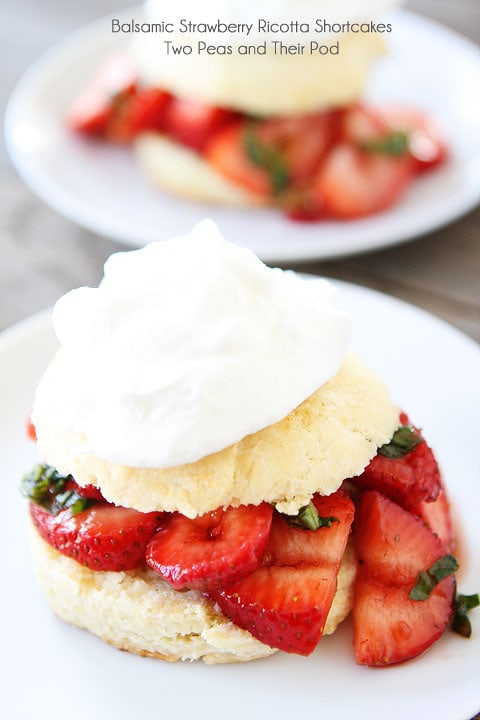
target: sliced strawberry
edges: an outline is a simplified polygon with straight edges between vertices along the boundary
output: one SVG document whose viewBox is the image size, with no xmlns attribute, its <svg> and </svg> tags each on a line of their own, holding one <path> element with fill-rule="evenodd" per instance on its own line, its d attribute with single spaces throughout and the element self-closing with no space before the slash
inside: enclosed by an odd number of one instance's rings
<svg viewBox="0 0 480 720">
<path fill-rule="evenodd" d="M 230 586 L 210 593 L 223 611 L 237 625 L 245 629 L 262 642 L 287 652 L 308 655 L 315 649 L 321 637 L 336 589 L 338 571 L 345 549 L 353 516 L 353 504 L 344 492 L 340 491 L 327 498 L 315 498 L 315 505 L 321 517 L 336 518 L 328 527 L 310 530 L 293 527 L 278 513 L 274 513 L 271 535 L 262 566 L 246 578 Z"/>
<path fill-rule="evenodd" d="M 441 490 L 441 478 L 438 464 L 432 451 L 420 434 L 417 434 L 419 443 L 402 457 L 387 457 L 382 454 L 382 447 L 360 476 L 353 478 L 352 481 L 357 487 L 378 490 L 407 509 L 412 508 L 424 501 L 431 502 L 437 498 Z M 408 426 L 409 422 L 406 415 L 402 414 L 399 419 L 403 427 Z"/>
<path fill-rule="evenodd" d="M 363 142 L 374 140 L 385 135 L 390 129 L 388 124 L 379 111 L 360 103 L 355 103 L 344 111 L 340 120 L 340 131 L 341 137 L 345 143 L 360 146 Z"/>
<path fill-rule="evenodd" d="M 147 547 L 146 562 L 177 590 L 185 587 L 202 590 L 233 582 L 255 570 L 262 559 L 269 537 L 273 510 L 270 505 L 264 503 L 258 506 L 241 506 L 237 508 L 218 509 L 191 520 L 178 513 L 169 514 Z"/>
<path fill-rule="evenodd" d="M 226 176 L 251 191 L 264 196 L 272 196 L 279 195 L 287 189 L 304 187 L 313 176 L 332 145 L 336 132 L 337 112 L 325 112 L 316 114 L 297 117 L 280 117 L 259 121 L 246 120 L 213 136 L 206 148 L 207 159 Z"/>
<path fill-rule="evenodd" d="M 386 154 L 364 151 L 344 142 L 333 149 L 320 169 L 312 184 L 312 194 L 318 207 L 323 210 L 324 214 L 333 218 L 348 219 L 360 217 L 384 210 L 396 202 L 404 192 L 412 177 L 412 163 L 408 156 L 394 157 Z"/>
<path fill-rule="evenodd" d="M 297 187 L 304 186 L 313 176 L 332 145 L 336 133 L 337 119 L 338 113 L 334 111 L 296 117 L 279 117 L 259 122 L 254 130 L 261 143 L 279 153 L 282 157 L 288 170 L 289 183 Z"/>
<path fill-rule="evenodd" d="M 392 106 L 381 110 L 382 117 L 390 129 L 406 132 L 409 137 L 409 151 L 414 160 L 414 168 L 418 173 L 438 166 L 446 160 L 448 153 L 444 135 L 433 119 L 425 114 L 408 108 Z"/>
<path fill-rule="evenodd" d="M 77 132 L 99 136 L 104 134 L 110 122 L 123 102 L 135 92 L 136 80 L 135 75 L 127 57 L 122 54 L 115 54 L 108 58 L 93 79 L 84 89 L 73 103 L 67 115 L 67 122 L 70 128 Z"/>
<path fill-rule="evenodd" d="M 166 131 L 179 142 L 198 151 L 202 151 L 213 134 L 221 128 L 239 118 L 238 113 L 210 105 L 197 100 L 174 97 L 166 110 L 165 125 Z"/>
<path fill-rule="evenodd" d="M 73 478 L 68 480 L 66 484 L 66 489 L 72 490 L 76 493 L 82 497 L 92 500 L 105 503 L 107 502 L 103 496 L 99 488 L 93 485 L 89 484 L 85 486 L 79 485 Z"/>
<path fill-rule="evenodd" d="M 204 150 L 206 159 L 221 173 L 226 177 L 251 192 L 265 198 L 271 197 L 273 193 L 272 172 L 258 164 L 254 164 L 248 157 L 245 146 L 249 124 L 245 121 L 239 121 L 227 126 L 216 133 L 211 137 Z"/>
<path fill-rule="evenodd" d="M 355 585 L 354 614 L 354 643 L 357 663 L 369 665 L 384 665 L 400 662 L 414 657 L 425 650 L 440 637 L 450 621 L 455 588 L 454 576 L 450 575 L 441 580 L 433 589 L 427 599 L 413 600 L 409 595 L 417 581 L 418 574 L 429 570 L 435 562 L 446 555 L 447 551 L 442 542 L 422 521 L 376 491 L 368 491 L 362 495 L 357 507 L 355 522 L 356 547 L 358 559 L 358 571 Z"/>
<path fill-rule="evenodd" d="M 138 133 L 149 131 L 162 131 L 165 127 L 165 120 L 167 109 L 171 99 L 169 94 L 159 89 L 149 88 L 151 89 L 140 89 L 116 105 L 115 111 L 105 130 L 105 137 L 114 142 L 125 143 L 131 142 Z"/>
<path fill-rule="evenodd" d="M 95 505 L 75 515 L 68 508 L 54 515 L 35 503 L 30 502 L 30 514 L 39 533 L 49 544 L 60 552 L 92 570 L 105 571 L 127 571 L 144 564 L 146 547 L 161 520 L 161 514 L 156 512 L 142 513 L 131 509 L 105 504 Z"/>
<path fill-rule="evenodd" d="M 442 541 L 449 551 L 453 550 L 455 546 L 455 537 L 449 501 L 444 488 L 443 487 L 436 500 L 428 502 L 424 501 L 410 509 L 413 513 L 421 517 L 430 528 Z"/>
<path fill-rule="evenodd" d="M 30 414 L 29 414 L 26 419 L 25 424 L 25 428 L 26 434 L 29 440 L 35 442 L 37 441 L 37 437 L 36 430 L 34 425 Z"/>
</svg>

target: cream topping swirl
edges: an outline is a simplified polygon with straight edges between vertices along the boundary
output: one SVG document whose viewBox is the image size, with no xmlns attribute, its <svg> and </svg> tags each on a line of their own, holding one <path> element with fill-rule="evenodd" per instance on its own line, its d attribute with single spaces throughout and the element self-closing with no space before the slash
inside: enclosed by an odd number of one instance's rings
<svg viewBox="0 0 480 720">
<path fill-rule="evenodd" d="M 247 435 L 279 421 L 337 372 L 350 340 L 351 326 L 349 315 L 332 304 L 333 288 L 327 281 L 309 281 L 290 271 L 268 268 L 250 251 L 224 241 L 213 221 L 202 221 L 188 235 L 150 244 L 141 249 L 112 255 L 105 264 L 104 276 L 98 288 L 82 287 L 65 294 L 55 305 L 53 316 L 54 328 L 62 348 L 61 372 L 55 376 L 57 396 L 62 397 L 61 421 L 65 429 L 84 433 L 87 450 L 107 460 L 135 467 L 169 467 L 190 463 L 235 443 Z M 33 419 L 47 412 L 52 388 L 40 383 L 35 399 Z"/>
</svg>

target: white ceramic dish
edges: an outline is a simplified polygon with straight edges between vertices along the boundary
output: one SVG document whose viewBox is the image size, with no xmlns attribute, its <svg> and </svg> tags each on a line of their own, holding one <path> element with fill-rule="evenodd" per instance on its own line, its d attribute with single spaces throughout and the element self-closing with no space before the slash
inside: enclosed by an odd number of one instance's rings
<svg viewBox="0 0 480 720">
<path fill-rule="evenodd" d="M 427 718 L 438 720 L 467 720 L 480 709 L 480 686 L 478 682 L 478 659 L 480 655 L 480 610 L 472 612 L 473 636 L 469 641 L 448 632 L 426 655 L 402 665 L 385 669 L 360 668 L 355 664 L 351 644 L 351 627 L 348 621 L 333 637 L 325 638 L 311 658 L 281 655 L 247 664 L 209 667 L 199 664 L 170 664 L 119 652 L 85 632 L 66 625 L 52 616 L 31 575 L 25 533 L 26 506 L 17 489 L 19 478 L 36 460 L 35 446 L 24 438 L 24 419 L 31 406 L 34 387 L 55 346 L 48 313 L 43 313 L 0 335 L 0 461 L 4 494 L 0 509 L 0 526 L 4 534 L 3 578 L 7 579 L 0 597 L 3 665 L 2 707 L 8 720 L 104 720 L 162 716 L 206 720 L 219 715 L 230 720 L 265 717 L 286 720 L 302 715 L 361 720 Z M 473 341 L 431 315 L 389 297 L 352 285 L 339 282 L 339 303 L 352 310 L 356 330 L 353 345 L 387 381 L 395 398 L 424 430 L 440 461 L 461 527 L 463 568 L 459 581 L 462 593 L 480 591 L 480 542 L 478 523 L 480 461 L 478 427 L 480 349 Z"/>
<path fill-rule="evenodd" d="M 250 246 L 264 261 L 291 262 L 340 256 L 376 249 L 408 240 L 446 224 L 473 207 L 480 197 L 480 112 L 478 90 L 480 86 L 480 51 L 475 45 L 442 26 L 406 11 L 398 11 L 392 18 L 391 54 L 377 64 L 366 97 L 377 103 L 392 101 L 425 110 L 440 119 L 448 136 L 451 152 L 450 161 L 442 168 L 417 180 L 400 203 L 386 212 L 361 220 L 347 222 L 293 223 L 274 210 L 235 210 L 197 204 L 163 194 L 150 186 L 136 165 L 131 150 L 92 142 L 73 136 L 63 126 L 64 113 L 72 99 L 104 57 L 128 41 L 110 32 L 110 18 L 104 18 L 70 35 L 35 64 L 20 81 L 10 101 L 6 117 L 6 137 L 11 157 L 23 179 L 44 201 L 66 217 L 95 232 L 126 243 L 137 245 L 183 232 L 205 216 L 215 219 L 232 242 Z M 124 13 L 125 18 L 140 17 L 141 9 L 133 7 Z"/>
</svg>

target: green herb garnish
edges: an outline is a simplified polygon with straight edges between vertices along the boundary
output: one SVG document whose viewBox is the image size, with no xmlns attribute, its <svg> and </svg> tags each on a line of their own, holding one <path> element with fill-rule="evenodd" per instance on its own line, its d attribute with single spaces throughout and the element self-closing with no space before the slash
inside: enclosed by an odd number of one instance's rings
<svg viewBox="0 0 480 720">
<path fill-rule="evenodd" d="M 451 555 L 447 554 L 437 560 L 428 570 L 418 573 L 415 585 L 411 590 L 408 597 L 413 600 L 422 601 L 428 599 L 431 593 L 441 580 L 457 571 L 459 566 L 456 558 Z"/>
<path fill-rule="evenodd" d="M 323 527 L 330 527 L 335 522 L 339 522 L 338 518 L 332 516 L 330 517 L 324 517 L 320 516 L 313 502 L 311 502 L 306 506 L 302 507 L 296 516 L 282 515 L 291 526 L 311 530 L 316 530 Z"/>
<path fill-rule="evenodd" d="M 73 480 L 71 475 L 63 476 L 52 466 L 37 464 L 21 481 L 20 490 L 24 496 L 56 516 L 60 511 L 70 508 L 72 514 L 76 515 L 91 506 L 95 501 L 82 496 L 69 486 Z"/>
<path fill-rule="evenodd" d="M 361 145 L 361 148 L 367 151 L 395 156 L 402 156 L 407 154 L 409 150 L 409 137 L 408 133 L 401 131 L 395 131 L 390 134 L 381 138 L 364 141 Z"/>
<path fill-rule="evenodd" d="M 282 154 L 275 148 L 267 144 L 263 143 L 253 129 L 247 129 L 244 134 L 243 142 L 246 153 L 250 161 L 255 165 L 267 171 L 270 177 L 273 194 L 276 196 L 280 195 L 287 187 L 289 183 L 289 173 Z"/>
<path fill-rule="evenodd" d="M 423 440 L 420 434 L 410 425 L 403 425 L 396 430 L 388 444 L 385 444 L 378 449 L 378 454 L 391 459 L 399 459 L 404 457 L 415 449 Z"/>
<path fill-rule="evenodd" d="M 471 637 L 472 629 L 467 613 L 480 605 L 480 598 L 478 594 L 467 595 L 457 594 L 453 605 L 454 613 L 452 621 L 452 630 L 466 638 Z"/>
</svg>

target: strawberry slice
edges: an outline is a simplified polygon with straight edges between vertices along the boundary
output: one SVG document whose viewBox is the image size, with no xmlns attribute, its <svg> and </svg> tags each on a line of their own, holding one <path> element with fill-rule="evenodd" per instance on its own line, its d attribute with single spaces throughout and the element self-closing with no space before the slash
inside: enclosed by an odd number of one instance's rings
<svg viewBox="0 0 480 720">
<path fill-rule="evenodd" d="M 338 571 L 345 549 L 354 513 L 353 503 L 342 490 L 328 497 L 315 496 L 314 503 L 319 516 L 327 520 L 327 525 L 316 530 L 309 530 L 291 526 L 280 514 L 274 513 L 271 535 L 261 567 L 247 577 L 226 588 L 210 593 L 222 610 L 236 625 L 245 629 L 262 642 L 287 652 L 308 655 L 315 649 L 321 637 L 336 589 Z"/>
<path fill-rule="evenodd" d="M 239 117 L 238 113 L 206 104 L 198 100 L 174 97 L 166 110 L 165 125 L 166 131 L 174 138 L 181 143 L 198 151 L 203 151 L 212 135 L 221 128 Z"/>
<path fill-rule="evenodd" d="M 354 616 L 354 644 L 357 663 L 369 665 L 385 665 L 405 661 L 418 655 L 432 645 L 443 633 L 451 618 L 455 587 L 454 577 L 450 574 L 439 581 L 425 599 L 415 600 L 410 595 L 417 582 L 419 574 L 427 572 L 436 562 L 445 557 L 447 550 L 441 541 L 422 521 L 376 491 L 367 491 L 361 497 L 357 507 L 355 523 L 356 547 L 358 558 L 358 571 L 355 585 Z"/>
<path fill-rule="evenodd" d="M 412 177 L 412 162 L 408 155 L 399 157 L 363 150 L 346 143 L 341 143 L 332 150 L 313 181 L 311 191 L 317 206 L 323 210 L 324 215 L 339 219 L 352 219 L 382 211 L 396 202 L 404 192 Z"/>
<path fill-rule="evenodd" d="M 266 197 L 278 196 L 288 189 L 305 186 L 313 176 L 332 145 L 335 136 L 338 113 L 333 111 L 297 117 L 279 117 L 263 121 L 244 120 L 227 129 L 213 135 L 205 150 L 207 159 L 221 172 L 227 177 L 253 192 Z"/>
<path fill-rule="evenodd" d="M 281 155 L 288 170 L 289 184 L 297 187 L 304 186 L 313 176 L 334 142 L 339 113 L 334 111 L 296 117 L 280 117 L 259 122 L 253 130 L 256 134 L 259 142 Z"/>
<path fill-rule="evenodd" d="M 37 438 L 36 429 L 34 425 L 30 414 L 29 414 L 26 419 L 25 424 L 25 431 L 28 439 L 32 441 L 32 442 L 36 442 Z"/>
<path fill-rule="evenodd" d="M 108 140 L 119 143 L 127 143 L 132 141 L 138 133 L 149 131 L 159 132 L 164 129 L 167 109 L 171 99 L 169 94 L 159 89 L 150 88 L 148 89 L 139 89 L 121 102 L 115 103 L 115 110 L 106 127 L 104 133 Z"/>
<path fill-rule="evenodd" d="M 422 172 L 439 166 L 446 160 L 448 153 L 444 134 L 432 118 L 420 112 L 404 107 L 391 106 L 380 111 L 384 121 L 391 130 L 406 132 L 409 140 L 409 151 L 414 161 L 415 171 Z"/>
<path fill-rule="evenodd" d="M 411 508 L 412 512 L 421 517 L 430 528 L 440 539 L 451 552 L 455 546 L 455 537 L 449 501 L 445 489 L 442 488 L 436 500 L 428 502 L 424 501 L 417 505 Z"/>
<path fill-rule="evenodd" d="M 205 158 L 223 175 L 247 190 L 264 198 L 269 198 L 274 194 L 272 188 L 276 185 L 280 186 L 286 177 L 286 171 L 280 157 L 278 159 L 272 158 L 269 166 L 264 162 L 253 163 L 246 151 L 246 146 L 253 137 L 255 141 L 255 135 L 250 133 L 250 124 L 242 120 L 225 127 L 213 135 L 208 142 L 204 150 Z"/>
<path fill-rule="evenodd" d="M 135 92 L 136 80 L 133 70 L 126 56 L 122 54 L 114 54 L 107 59 L 97 74 L 74 101 L 67 115 L 67 123 L 72 130 L 85 134 L 100 136 L 104 134 L 110 122 L 114 117 L 121 105 Z"/>
<path fill-rule="evenodd" d="M 380 491 L 392 500 L 409 510 L 422 502 L 433 502 L 441 492 L 441 477 L 439 467 L 432 450 L 427 444 L 417 429 L 410 426 L 408 418 L 403 412 L 400 417 L 401 427 L 394 435 L 390 443 L 382 447 L 360 476 L 351 479 L 358 488 L 366 488 Z M 403 448 L 394 441 L 397 436 L 400 443 L 414 442 L 413 446 Z M 411 439 L 402 437 L 403 428 L 410 430 Z"/>
<path fill-rule="evenodd" d="M 350 144 L 359 146 L 368 141 L 375 140 L 385 135 L 391 130 L 386 120 L 381 113 L 373 108 L 359 103 L 355 103 L 344 111 L 340 119 L 340 135 L 344 142 Z"/>
<path fill-rule="evenodd" d="M 101 571 L 124 571 L 133 569 L 144 564 L 146 547 L 161 520 L 161 514 L 156 512 L 142 513 L 131 509 L 105 504 L 97 504 L 75 515 L 68 508 L 55 515 L 31 501 L 30 506 L 30 514 L 39 533 L 49 544 L 60 552 L 92 570 Z"/>
<path fill-rule="evenodd" d="M 204 590 L 233 582 L 255 570 L 261 561 L 268 541 L 273 511 L 270 505 L 264 503 L 258 506 L 241 506 L 237 508 L 218 509 L 191 520 L 178 513 L 171 513 L 165 520 L 147 547 L 146 556 L 146 563 L 176 589 L 188 588 Z"/>
</svg>

